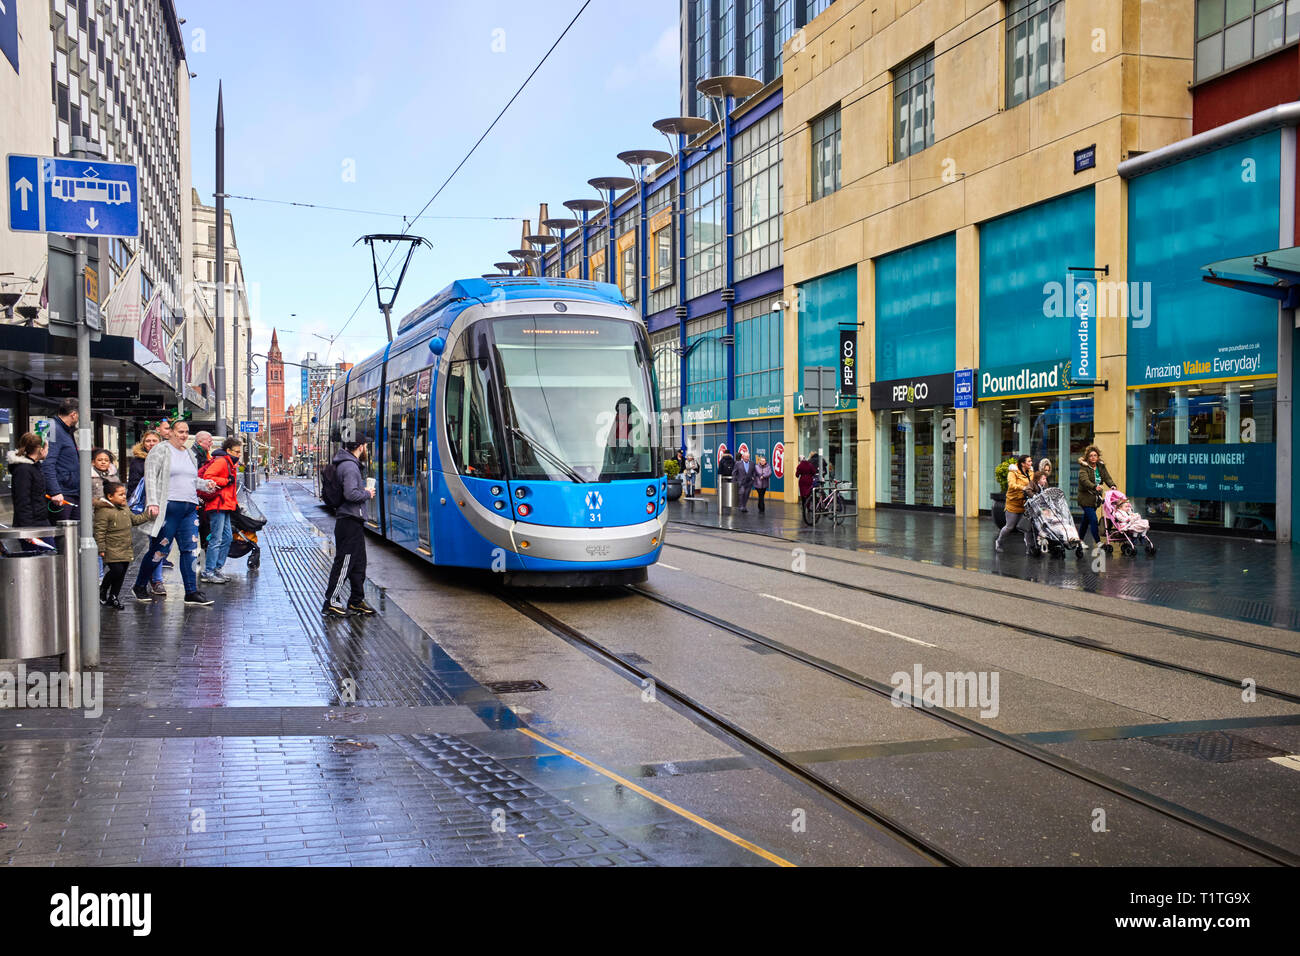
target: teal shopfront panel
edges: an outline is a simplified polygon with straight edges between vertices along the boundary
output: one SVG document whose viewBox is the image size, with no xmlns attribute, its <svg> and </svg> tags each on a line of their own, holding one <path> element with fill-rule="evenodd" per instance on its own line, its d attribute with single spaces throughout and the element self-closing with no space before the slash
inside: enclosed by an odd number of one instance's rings
<svg viewBox="0 0 1300 956">
<path fill-rule="evenodd" d="M 1095 265 L 1095 201 L 1090 187 L 989 222 L 980 227 L 980 368 L 1019 367 L 1070 356 L 1072 321 L 1061 306 L 1067 267 Z"/>
<path fill-rule="evenodd" d="M 1277 373 L 1277 304 L 1273 300 L 1203 283 L 1201 267 L 1223 259 L 1266 252 L 1277 247 L 1279 230 L 1280 132 L 1273 132 L 1138 177 L 1129 183 L 1129 273 L 1128 386 L 1175 384 L 1186 381 L 1252 377 Z"/>
<path fill-rule="evenodd" d="M 876 381 L 921 377 L 952 372 L 955 367 L 956 261 L 955 233 L 877 259 L 875 270 L 876 300 Z"/>
<path fill-rule="evenodd" d="M 803 369 L 808 366 L 838 366 L 839 332 L 841 325 L 848 327 L 857 323 L 857 267 L 853 266 L 799 285 L 799 390 L 803 390 Z"/>
</svg>

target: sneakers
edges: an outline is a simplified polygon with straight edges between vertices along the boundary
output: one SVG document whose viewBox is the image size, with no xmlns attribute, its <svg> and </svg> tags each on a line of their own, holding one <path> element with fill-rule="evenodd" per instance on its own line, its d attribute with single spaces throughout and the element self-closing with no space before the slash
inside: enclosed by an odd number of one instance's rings
<svg viewBox="0 0 1300 956">
<path fill-rule="evenodd" d="M 118 597 L 111 597 L 103 602 L 104 606 L 112 608 L 116 610 L 123 610 L 124 606 Z"/>
<path fill-rule="evenodd" d="M 149 587 L 149 592 L 153 595 L 161 597 L 166 597 L 168 592 L 163 584 L 158 581 L 153 581 Z"/>
<path fill-rule="evenodd" d="M 347 610 L 349 612 L 367 616 L 375 614 L 377 611 L 363 600 L 359 602 L 348 601 Z"/>
<path fill-rule="evenodd" d="M 142 586 L 132 586 L 132 592 L 137 601 L 148 603 L 152 601 L 153 595 L 148 587 Z"/>
<path fill-rule="evenodd" d="M 201 583 L 218 584 L 228 583 L 230 579 L 219 571 L 209 573 L 205 571 L 199 574 L 198 579 Z"/>
<path fill-rule="evenodd" d="M 209 606 L 215 603 L 212 599 L 208 598 L 202 591 L 194 591 L 186 594 L 184 600 L 185 605 Z"/>
<path fill-rule="evenodd" d="M 169 560 L 164 560 L 161 562 L 161 566 L 166 569 L 174 569 L 175 566 L 174 563 Z"/>
<path fill-rule="evenodd" d="M 337 605 L 330 601 L 326 601 L 322 608 L 322 613 L 328 617 L 337 617 L 342 618 L 347 616 L 347 612 L 344 608 Z"/>
</svg>

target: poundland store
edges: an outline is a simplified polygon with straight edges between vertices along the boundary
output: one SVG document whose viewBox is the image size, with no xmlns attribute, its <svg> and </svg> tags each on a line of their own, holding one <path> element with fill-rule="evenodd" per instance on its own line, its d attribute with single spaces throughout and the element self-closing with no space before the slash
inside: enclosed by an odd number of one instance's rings
<svg viewBox="0 0 1300 956">
<path fill-rule="evenodd" d="M 1295 429 L 1291 400 L 1295 366 L 1295 286 L 1300 277 L 1295 260 L 1296 110 L 1278 107 L 1121 164 L 1120 173 L 1128 178 L 1128 274 L 1134 285 L 1149 290 L 1150 313 L 1129 319 L 1127 331 L 1127 491 L 1153 521 L 1182 527 L 1267 537 L 1288 536 L 1295 481 L 1292 465 Z"/>
</svg>

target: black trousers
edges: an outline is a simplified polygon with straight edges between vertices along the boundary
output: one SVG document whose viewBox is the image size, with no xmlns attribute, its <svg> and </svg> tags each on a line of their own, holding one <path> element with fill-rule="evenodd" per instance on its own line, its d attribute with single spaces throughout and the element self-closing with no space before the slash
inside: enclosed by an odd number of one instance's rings
<svg viewBox="0 0 1300 956">
<path fill-rule="evenodd" d="M 336 519 L 335 534 L 336 553 L 329 577 L 326 595 L 326 601 L 332 601 L 346 562 L 348 566 L 346 576 L 350 586 L 350 595 L 348 603 L 358 603 L 364 600 L 365 594 L 364 590 L 366 563 L 366 551 L 363 520 L 349 516 L 342 516 Z"/>
<path fill-rule="evenodd" d="M 115 598 L 119 596 L 130 562 L 105 562 L 106 571 L 100 586 L 100 599 Z"/>
<path fill-rule="evenodd" d="M 757 496 L 758 506 L 758 510 L 761 514 L 765 512 L 765 503 L 764 499 L 768 489 L 766 488 L 756 488 L 755 492 Z"/>
</svg>

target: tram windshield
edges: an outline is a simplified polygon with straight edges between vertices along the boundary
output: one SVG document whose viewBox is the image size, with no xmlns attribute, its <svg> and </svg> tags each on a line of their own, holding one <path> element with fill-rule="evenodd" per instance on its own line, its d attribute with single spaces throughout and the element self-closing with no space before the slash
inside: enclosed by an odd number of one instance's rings
<svg viewBox="0 0 1300 956">
<path fill-rule="evenodd" d="M 657 474 L 655 423 L 658 419 L 650 379 L 644 336 L 638 327 L 626 321 L 585 316 L 557 317 L 514 317 L 491 320 L 498 367 L 502 410 L 513 476 L 557 480 L 602 481 L 629 478 L 651 478 Z"/>
</svg>

